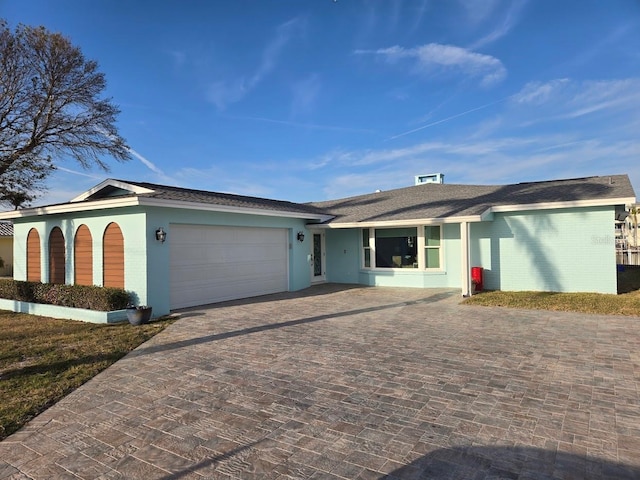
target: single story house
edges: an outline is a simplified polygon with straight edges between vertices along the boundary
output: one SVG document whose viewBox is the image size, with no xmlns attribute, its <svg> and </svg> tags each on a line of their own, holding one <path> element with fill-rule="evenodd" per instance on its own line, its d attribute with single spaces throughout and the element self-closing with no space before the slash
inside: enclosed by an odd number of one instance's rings
<svg viewBox="0 0 640 480">
<path fill-rule="evenodd" d="M 138 304 L 153 305 L 154 315 L 163 315 L 175 309 L 240 298 L 303 289 L 318 281 L 383 286 L 459 288 L 464 296 L 472 293 L 471 267 L 484 268 L 484 287 L 489 289 L 616 293 L 615 215 L 637 199 L 626 174 L 504 185 L 471 185 L 428 183 L 335 200 L 304 204 L 130 181 L 108 179 L 69 202 L 2 213 L 0 219 L 14 221 L 14 279 L 50 282 L 91 284 L 121 287 L 132 292 Z"/>
<path fill-rule="evenodd" d="M 13 254 L 13 225 L 9 222 L 0 222 L 0 257 L 3 265 L 0 269 L 0 276 L 9 276 L 12 274 Z"/>
</svg>

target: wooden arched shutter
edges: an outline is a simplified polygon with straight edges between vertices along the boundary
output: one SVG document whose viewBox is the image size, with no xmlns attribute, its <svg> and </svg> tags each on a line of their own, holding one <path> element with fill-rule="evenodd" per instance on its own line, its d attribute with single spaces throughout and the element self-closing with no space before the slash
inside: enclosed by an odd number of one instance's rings
<svg viewBox="0 0 640 480">
<path fill-rule="evenodd" d="M 42 281 L 41 274 L 41 253 L 40 238 L 38 232 L 35 228 L 31 228 L 28 233 L 27 240 L 26 257 L 27 263 L 27 281 L 36 282 Z"/>
<path fill-rule="evenodd" d="M 54 227 L 51 231 L 49 237 L 49 283 L 60 284 L 65 284 L 65 242 L 63 233 L 59 227 Z"/>
<path fill-rule="evenodd" d="M 92 237 L 89 228 L 83 224 L 77 229 L 74 241 L 74 283 L 82 285 L 93 285 L 93 266 L 92 243 Z"/>
<path fill-rule="evenodd" d="M 124 288 L 125 283 L 124 274 L 124 242 L 121 230 L 117 223 L 111 222 L 105 230 L 103 240 L 103 286 L 108 287 Z"/>
</svg>

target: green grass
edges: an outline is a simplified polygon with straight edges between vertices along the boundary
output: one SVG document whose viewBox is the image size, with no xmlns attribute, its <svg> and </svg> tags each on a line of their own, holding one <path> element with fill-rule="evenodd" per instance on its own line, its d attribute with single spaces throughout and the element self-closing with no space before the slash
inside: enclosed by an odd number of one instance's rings
<svg viewBox="0 0 640 480">
<path fill-rule="evenodd" d="M 168 326 L 173 320 L 166 319 L 135 327 L 125 323 L 109 325 L 54 319 L 0 310 L 0 440 L 16 431 L 29 420 L 84 383 L 132 350 Z"/>
<path fill-rule="evenodd" d="M 584 313 L 612 315 L 640 316 L 640 268 L 626 267 L 624 272 L 618 272 L 618 295 L 610 294 L 584 293 L 527 292 L 485 291 L 474 295 L 462 302 L 469 305 L 475 305 L 560 311 L 570 311 Z"/>
</svg>

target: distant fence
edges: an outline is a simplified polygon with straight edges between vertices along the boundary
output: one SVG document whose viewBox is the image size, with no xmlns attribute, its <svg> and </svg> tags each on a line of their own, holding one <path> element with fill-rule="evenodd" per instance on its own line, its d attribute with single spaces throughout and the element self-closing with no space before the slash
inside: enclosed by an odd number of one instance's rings
<svg viewBox="0 0 640 480">
<path fill-rule="evenodd" d="M 640 265 L 640 250 L 616 250 L 616 263 L 620 265 Z"/>
</svg>

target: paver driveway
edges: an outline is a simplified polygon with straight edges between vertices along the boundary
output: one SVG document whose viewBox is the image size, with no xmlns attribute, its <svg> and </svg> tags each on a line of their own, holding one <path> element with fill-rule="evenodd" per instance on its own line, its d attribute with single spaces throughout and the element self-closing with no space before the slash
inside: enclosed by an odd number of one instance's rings
<svg viewBox="0 0 640 480">
<path fill-rule="evenodd" d="M 231 478 L 437 478 L 640 478 L 640 345 L 637 318 L 610 317 L 459 306 L 459 292 L 411 289 L 369 288 L 323 285 L 300 292 L 216 305 L 182 312 L 183 318 L 31 422 L 24 429 L 0 443 L 0 478 L 172 479 Z"/>
</svg>

